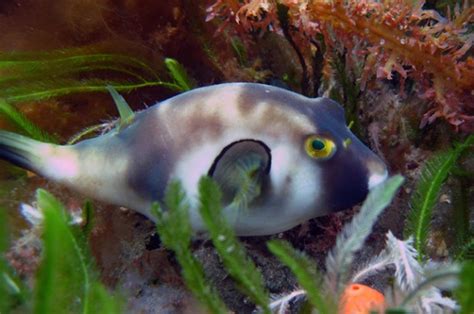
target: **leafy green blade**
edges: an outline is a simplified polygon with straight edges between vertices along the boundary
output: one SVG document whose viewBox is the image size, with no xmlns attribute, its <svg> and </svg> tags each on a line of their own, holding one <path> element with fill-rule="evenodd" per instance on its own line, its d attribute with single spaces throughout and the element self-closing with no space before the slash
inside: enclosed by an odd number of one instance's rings
<svg viewBox="0 0 474 314">
<path fill-rule="evenodd" d="M 26 53 L 22 52 L 0 53 L 0 97 L 11 103 L 41 100 L 75 93 L 96 92 L 107 92 L 105 85 L 114 85 L 118 91 L 128 91 L 138 88 L 154 86 L 161 86 L 178 91 L 190 89 L 194 85 L 183 67 L 175 60 L 169 59 L 167 66 L 176 83 L 161 81 L 154 69 L 146 61 L 139 58 L 118 54 L 99 53 L 93 49 L 85 48 L 62 50 L 48 52 L 36 52 Z M 97 79 L 98 75 L 105 74 L 120 77 L 127 77 L 122 79 L 112 79 L 108 81 Z M 88 74 L 90 78 L 82 77 L 78 74 Z"/>
<path fill-rule="evenodd" d="M 89 313 L 93 314 L 97 313 L 110 314 L 115 314 L 124 313 L 123 308 L 125 307 L 124 300 L 115 295 L 110 293 L 103 285 L 96 281 L 92 283 L 90 291 L 90 297 L 91 301 L 88 309 L 84 309 L 83 313 Z"/>
<path fill-rule="evenodd" d="M 465 314 L 474 313 L 474 299 L 473 295 L 474 287 L 474 262 L 470 261 L 464 264 L 462 268 L 461 273 L 459 276 L 460 280 L 460 284 L 458 288 L 455 293 L 461 307 L 460 312 L 461 314 Z"/>
<path fill-rule="evenodd" d="M 0 114 L 4 116 L 32 138 L 43 142 L 58 143 L 58 139 L 45 131 L 41 129 L 31 121 L 23 114 L 14 107 L 1 98 L 0 101 Z"/>
<path fill-rule="evenodd" d="M 161 86 L 177 91 L 181 90 L 177 84 L 160 81 L 150 81 L 142 83 L 134 83 L 117 81 L 95 80 L 67 80 L 65 79 L 60 81 L 53 81 L 36 83 L 12 88 L 0 92 L 0 97 L 3 97 L 7 101 L 13 103 L 44 100 L 76 93 L 108 92 L 106 86 L 109 85 L 113 86 L 118 92 L 126 92 L 140 88 Z"/>
<path fill-rule="evenodd" d="M 327 272 L 325 278 L 327 284 L 333 294 L 337 295 L 341 294 L 349 279 L 350 270 L 354 258 L 354 254 L 361 248 L 371 231 L 378 217 L 381 213 L 390 203 L 404 180 L 403 176 L 395 175 L 372 189 L 363 204 L 358 214 L 355 215 L 350 223 L 346 225 L 336 239 L 336 244 L 326 259 L 326 268 Z"/>
<path fill-rule="evenodd" d="M 97 278 L 92 266 L 92 262 L 88 252 L 85 239 L 81 231 L 69 226 L 70 218 L 62 204 L 46 191 L 39 189 L 37 193 L 37 205 L 42 209 L 44 217 L 43 244 L 44 249 L 42 261 L 38 272 L 35 286 L 33 303 L 34 307 L 34 313 L 60 313 L 64 312 L 85 313 L 95 313 L 94 309 L 101 308 L 104 313 L 115 313 L 120 312 L 119 307 L 120 303 L 113 297 L 105 292 Z"/>
<path fill-rule="evenodd" d="M 474 236 L 471 236 L 469 240 L 463 245 L 457 254 L 455 259 L 458 261 L 462 261 L 466 260 L 470 261 L 474 261 Z"/>
<path fill-rule="evenodd" d="M 474 143 L 474 135 L 470 135 L 462 144 L 457 145 L 454 149 L 438 154 L 427 161 L 419 179 L 414 193 L 410 202 L 411 208 L 404 232 L 406 237 L 413 234 L 416 249 L 419 253 L 419 260 L 422 261 L 425 250 L 428 233 L 432 217 L 432 210 L 438 198 L 439 192 L 443 183 L 459 157 L 463 152 Z"/>
<path fill-rule="evenodd" d="M 67 225 L 65 210 L 63 206 L 50 194 L 43 190 L 37 190 L 37 199 L 39 207 L 43 210 L 44 218 L 44 231 L 43 235 L 44 253 L 41 265 L 39 270 L 35 290 L 34 313 L 58 313 L 62 311 L 73 312 L 80 312 L 80 309 L 87 306 L 90 279 L 83 261 L 82 254 L 77 251 L 77 246 Z M 76 303 L 79 298 L 79 304 Z"/>
<path fill-rule="evenodd" d="M 170 58 L 166 58 L 164 62 L 171 76 L 179 87 L 180 87 L 181 91 L 186 91 L 190 90 L 196 86 L 196 85 L 192 80 L 187 73 L 185 69 L 177 60 Z"/>
<path fill-rule="evenodd" d="M 38 81 L 43 81 L 45 82 L 52 78 L 57 79 L 63 78 L 65 79 L 82 74 L 97 73 L 102 73 L 106 72 L 110 74 L 125 74 L 131 79 L 135 79 L 141 82 L 146 82 L 148 79 L 139 72 L 115 65 L 101 64 L 96 65 L 88 65 L 72 68 L 63 67 L 59 68 L 54 68 L 48 67 L 42 71 L 41 69 L 31 73 L 24 73 L 20 70 L 16 70 L 11 74 L 0 77 L 0 88 L 5 89 L 11 86 L 28 85 Z M 46 75 L 48 79 L 44 79 Z"/>
<path fill-rule="evenodd" d="M 298 282 L 306 292 L 310 303 L 320 314 L 333 313 L 335 309 L 331 309 L 331 305 L 321 289 L 322 287 L 322 283 L 321 276 L 317 270 L 317 266 L 308 257 L 297 251 L 287 242 L 280 240 L 272 240 L 266 243 L 270 251 L 295 274 Z"/>
<path fill-rule="evenodd" d="M 210 177 L 202 177 L 199 182 L 200 212 L 202 218 L 209 232 L 214 245 L 218 253 L 222 260 L 227 271 L 238 284 L 242 291 L 247 295 L 266 312 L 269 313 L 268 303 L 269 297 L 264 285 L 262 275 L 253 262 L 249 259 L 243 246 L 237 239 L 233 230 L 222 215 L 221 198 L 221 193 L 216 183 Z"/>
<path fill-rule="evenodd" d="M 7 217 L 4 209 L 0 207 L 0 297 L 0 313 L 6 313 L 10 306 L 11 299 L 8 290 L 8 285 L 7 280 L 9 275 L 7 271 L 7 262 L 5 258 L 5 253 L 7 248 L 8 238 L 8 232 L 6 220 Z"/>
<path fill-rule="evenodd" d="M 80 131 L 74 135 L 67 141 L 67 145 L 72 145 L 85 138 L 86 137 L 90 137 L 95 134 L 100 134 L 100 130 L 101 131 L 105 130 L 110 123 L 100 123 L 102 124 L 93 125 L 85 128 Z"/>
<path fill-rule="evenodd" d="M 4 208 L 0 208 L 0 313 L 7 313 L 24 310 L 28 307 L 27 301 L 30 294 L 29 290 L 23 282 L 22 282 L 8 262 L 5 254 L 8 248 L 9 238 L 9 231 L 7 219 L 7 215 Z"/>
<path fill-rule="evenodd" d="M 192 231 L 188 214 L 189 205 L 187 204 L 185 194 L 179 182 L 172 182 L 169 185 L 165 194 L 165 203 L 168 211 L 164 212 L 156 202 L 151 210 L 157 219 L 156 226 L 161 239 L 166 247 L 174 251 L 177 259 L 182 268 L 182 272 L 184 280 L 187 286 L 201 303 L 207 307 L 211 313 L 226 313 L 227 311 L 224 304 L 213 287 L 206 280 L 202 266 L 193 255 L 190 246 Z"/>
<path fill-rule="evenodd" d="M 248 61 L 246 48 L 242 41 L 237 37 L 232 37 L 230 41 L 231 46 L 238 60 L 240 65 L 244 67 L 248 64 Z"/>
<path fill-rule="evenodd" d="M 91 71 L 99 70 L 103 67 L 108 67 L 113 70 L 118 72 L 131 73 L 138 76 L 142 73 L 153 79 L 158 79 L 156 72 L 145 62 L 137 58 L 118 54 L 96 53 L 89 53 L 83 50 L 56 51 L 41 53 L 20 53 L 16 52 L 12 53 L 0 53 L 0 71 L 9 75 L 5 75 L 0 79 L 0 83 L 8 82 L 13 79 L 20 77 L 24 79 L 37 78 L 41 75 L 50 74 L 57 76 L 71 74 L 76 72 Z"/>
</svg>

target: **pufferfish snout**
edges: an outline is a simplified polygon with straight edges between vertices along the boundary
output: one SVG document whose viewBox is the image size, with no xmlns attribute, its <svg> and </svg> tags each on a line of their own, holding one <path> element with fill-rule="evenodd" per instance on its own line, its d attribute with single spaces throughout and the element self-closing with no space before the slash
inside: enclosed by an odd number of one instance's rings
<svg viewBox="0 0 474 314">
<path fill-rule="evenodd" d="M 358 139 L 354 137 L 350 146 L 344 149 L 340 156 L 335 156 L 339 160 L 334 160 L 333 164 L 328 164 L 325 171 L 327 178 L 327 184 L 332 187 L 328 192 L 326 201 L 331 211 L 336 211 L 348 208 L 364 200 L 367 194 L 372 188 L 381 183 L 387 178 L 388 174 L 387 169 L 382 160 L 373 153 L 362 143 Z"/>
<path fill-rule="evenodd" d="M 223 213 L 238 235 L 264 235 L 284 231 L 308 219 L 353 206 L 365 198 L 369 190 L 387 177 L 386 166 L 376 155 L 352 134 L 345 122 L 343 109 L 338 103 L 326 98 L 308 98 L 286 90 L 262 84 L 244 83 L 229 83 L 200 88 L 175 96 L 136 114 L 126 127 L 114 130 L 104 135 L 68 146 L 41 143 L 16 134 L 0 131 L 0 157 L 66 185 L 88 196 L 110 203 L 131 208 L 153 219 L 150 210 L 153 202 L 162 200 L 167 184 L 172 180 L 179 180 L 186 192 L 190 206 L 189 214 L 192 226 L 197 232 L 205 229 L 198 211 L 197 185 L 200 178 L 206 175 L 214 179 L 223 192 Z"/>
</svg>

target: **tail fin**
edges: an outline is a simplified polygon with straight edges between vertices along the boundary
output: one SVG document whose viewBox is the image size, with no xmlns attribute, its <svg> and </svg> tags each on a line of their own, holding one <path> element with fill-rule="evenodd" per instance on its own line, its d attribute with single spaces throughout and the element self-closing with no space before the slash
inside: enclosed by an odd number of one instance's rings
<svg viewBox="0 0 474 314">
<path fill-rule="evenodd" d="M 0 130 L 0 158 L 9 161 L 16 165 L 34 172 L 39 172 L 41 167 L 41 158 L 36 154 L 41 146 L 48 145 L 18 134 Z"/>
</svg>

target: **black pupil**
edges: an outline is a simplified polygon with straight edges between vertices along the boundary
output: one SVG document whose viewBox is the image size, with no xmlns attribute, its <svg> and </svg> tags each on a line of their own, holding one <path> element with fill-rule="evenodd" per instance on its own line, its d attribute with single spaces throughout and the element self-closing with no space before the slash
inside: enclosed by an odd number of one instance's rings
<svg viewBox="0 0 474 314">
<path fill-rule="evenodd" d="M 320 150 L 324 149 L 325 146 L 323 141 L 319 140 L 313 140 L 312 143 L 312 148 L 319 151 Z"/>
</svg>

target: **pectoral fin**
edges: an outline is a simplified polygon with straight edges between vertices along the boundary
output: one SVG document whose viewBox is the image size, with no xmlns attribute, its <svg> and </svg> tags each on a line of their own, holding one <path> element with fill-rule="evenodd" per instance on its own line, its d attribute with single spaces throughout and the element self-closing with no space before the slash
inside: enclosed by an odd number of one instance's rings
<svg viewBox="0 0 474 314">
<path fill-rule="evenodd" d="M 224 201 L 240 209 L 248 208 L 250 203 L 256 200 L 263 193 L 268 177 L 271 165 L 271 157 L 270 150 L 263 142 L 252 140 L 242 140 L 231 144 L 224 148 L 222 152 L 218 155 L 209 171 L 209 175 L 218 183 L 222 190 Z"/>
</svg>

